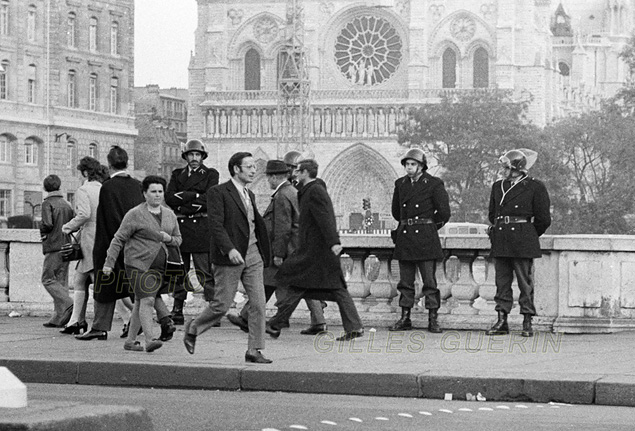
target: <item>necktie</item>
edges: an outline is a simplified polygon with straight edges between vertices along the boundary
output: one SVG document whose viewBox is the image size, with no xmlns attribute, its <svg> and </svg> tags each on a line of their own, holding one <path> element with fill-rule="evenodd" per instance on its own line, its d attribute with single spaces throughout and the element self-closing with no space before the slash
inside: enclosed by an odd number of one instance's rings
<svg viewBox="0 0 635 431">
<path fill-rule="evenodd" d="M 250 206 L 250 200 L 248 192 L 246 188 L 243 188 L 243 197 L 246 209 L 249 210 Z"/>
</svg>

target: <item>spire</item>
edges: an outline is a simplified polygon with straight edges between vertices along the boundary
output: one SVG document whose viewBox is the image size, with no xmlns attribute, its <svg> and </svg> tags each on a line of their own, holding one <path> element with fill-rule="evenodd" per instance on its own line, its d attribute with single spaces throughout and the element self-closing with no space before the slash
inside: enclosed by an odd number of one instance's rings
<svg viewBox="0 0 635 431">
<path fill-rule="evenodd" d="M 564 6 L 563 2 L 561 1 L 558 6 L 556 10 L 552 19 L 551 30 L 554 36 L 563 37 L 573 37 L 573 32 L 571 24 L 571 17 L 567 13 Z"/>
</svg>

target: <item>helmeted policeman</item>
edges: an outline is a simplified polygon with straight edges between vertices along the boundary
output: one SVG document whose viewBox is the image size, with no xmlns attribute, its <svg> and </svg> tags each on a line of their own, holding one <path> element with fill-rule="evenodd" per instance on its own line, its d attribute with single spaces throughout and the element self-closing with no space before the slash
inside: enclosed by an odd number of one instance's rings
<svg viewBox="0 0 635 431">
<path fill-rule="evenodd" d="M 210 249 L 207 216 L 207 203 L 206 194 L 209 188 L 219 183 L 219 174 L 216 169 L 207 167 L 202 163 L 208 155 L 202 142 L 196 139 L 191 139 L 186 143 L 182 153 L 182 158 L 187 161 L 187 167 L 173 170 L 166 194 L 166 202 L 174 211 L 178 218 L 180 231 L 183 239 L 180 247 L 185 265 L 186 273 L 190 268 L 191 254 L 199 282 L 204 288 L 204 297 L 206 301 L 211 301 L 213 297 L 214 280 L 211 270 Z M 172 312 L 175 324 L 184 324 L 183 308 L 187 293 L 183 284 L 175 286 L 174 299 L 174 306 Z"/>
<path fill-rule="evenodd" d="M 437 230 L 447 223 L 451 215 L 448 196 L 442 180 L 427 173 L 427 162 L 423 151 L 417 147 L 407 151 L 400 161 L 406 171 L 406 176 L 396 179 L 392 203 L 392 215 L 399 223 L 392 236 L 395 245 L 393 258 L 399 260 L 400 280 L 397 287 L 400 293 L 399 305 L 403 308 L 401 318 L 388 330 L 395 331 L 413 329 L 410 317 L 411 309 L 414 305 L 415 293 L 414 283 L 417 269 L 419 270 L 423 284 L 423 294 L 425 298 L 425 307 L 429 312 L 428 331 L 436 333 L 441 332 L 438 322 L 438 309 L 440 305 L 440 292 L 437 287 L 436 274 L 436 261 L 444 258 L 443 252 Z"/>
<path fill-rule="evenodd" d="M 516 275 L 520 291 L 519 303 L 521 312 L 524 316 L 522 336 L 529 337 L 533 335 L 532 318 L 536 313 L 534 301 L 533 259 L 541 257 L 539 238 L 551 224 L 550 207 L 550 200 L 546 187 L 539 181 L 527 175 L 528 170 L 533 164 L 536 154 L 533 150 L 510 150 L 499 159 L 504 179 L 496 181 L 492 187 L 489 206 L 490 238 L 492 243 L 491 256 L 495 258 L 495 281 L 497 288 L 495 298 L 498 321 L 487 331 L 487 335 L 500 335 L 509 333 L 507 318 L 513 306 L 512 288 L 513 274 Z"/>
</svg>

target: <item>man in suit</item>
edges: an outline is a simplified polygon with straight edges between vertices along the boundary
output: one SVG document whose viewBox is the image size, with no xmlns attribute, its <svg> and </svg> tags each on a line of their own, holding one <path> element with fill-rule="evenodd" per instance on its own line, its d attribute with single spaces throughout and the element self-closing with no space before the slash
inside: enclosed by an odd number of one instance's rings
<svg viewBox="0 0 635 431">
<path fill-rule="evenodd" d="M 96 233 L 93 251 L 93 259 L 95 275 L 94 290 L 94 319 L 90 330 L 81 335 L 77 335 L 76 339 L 87 341 L 95 339 L 100 340 L 107 340 L 107 332 L 111 330 L 115 307 L 117 299 L 130 297 L 129 281 L 125 275 L 125 267 L 123 261 L 124 252 L 120 253 L 112 273 L 107 275 L 102 272 L 108 248 L 126 213 L 131 209 L 144 201 L 141 184 L 138 180 L 132 178 L 127 170 L 128 158 L 127 152 L 119 146 L 113 146 L 107 156 L 110 173 L 110 178 L 103 183 L 100 192 L 96 218 Z"/>
<path fill-rule="evenodd" d="M 299 251 L 284 262 L 276 275 L 277 284 L 288 287 L 288 292 L 278 305 L 278 312 L 269 322 L 267 331 L 273 338 L 280 335 L 279 323 L 287 320 L 303 297 L 332 300 L 337 301 L 345 332 L 337 341 L 350 340 L 362 336 L 364 332 L 363 325 L 354 303 L 347 289 L 339 258 L 342 248 L 336 226 L 336 222 L 332 203 L 326 189 L 317 183 L 318 164 L 315 160 L 307 159 L 300 162 L 298 168 L 298 179 L 303 184 L 298 194 L 300 206 L 299 231 Z"/>
<path fill-rule="evenodd" d="M 536 313 L 534 301 L 533 259 L 542 257 L 539 238 L 551 224 L 550 207 L 550 199 L 546 188 L 541 182 L 528 176 L 528 170 L 535 161 L 536 152 L 524 150 L 510 150 L 498 160 L 502 168 L 503 178 L 493 184 L 490 197 L 489 210 L 491 249 L 491 256 L 495 258 L 495 281 L 497 288 L 495 298 L 498 321 L 487 331 L 487 335 L 500 335 L 509 333 L 507 317 L 513 306 L 512 287 L 513 275 L 515 272 L 520 292 L 519 302 L 520 310 L 524 317 L 521 335 L 525 337 L 533 337 L 532 318 Z"/>
<path fill-rule="evenodd" d="M 400 278 L 397 287 L 400 293 L 399 304 L 402 310 L 401 318 L 388 330 L 393 331 L 412 330 L 410 314 L 415 302 L 415 290 L 414 286 L 416 271 L 420 273 L 423 284 L 423 295 L 425 299 L 425 307 L 428 311 L 428 332 L 441 333 L 438 321 L 438 309 L 440 305 L 440 292 L 437 287 L 436 274 L 436 262 L 444 257 L 437 230 L 447 223 L 450 217 L 449 198 L 442 180 L 427 173 L 427 161 L 422 150 L 418 148 L 412 148 L 400 159 L 407 175 L 396 180 L 392 203 L 392 215 L 399 223 L 393 234 L 393 240 L 395 244 L 393 258 L 399 261 Z"/>
<path fill-rule="evenodd" d="M 207 167 L 202 163 L 208 155 L 201 140 L 193 139 L 187 142 L 182 153 L 182 158 L 187 161 L 187 166 L 173 171 L 166 193 L 166 202 L 177 215 L 182 241 L 180 248 L 182 255 L 186 273 L 190 271 L 190 265 L 192 261 L 196 269 L 196 273 L 199 283 L 204 287 L 204 299 L 209 302 L 213 297 L 214 280 L 211 268 L 208 225 L 207 220 L 208 212 L 206 195 L 208 190 L 219 183 L 219 174 L 216 169 Z M 186 276 L 179 284 L 175 286 L 172 318 L 175 324 L 180 325 L 184 323 L 183 309 L 187 293 L 184 284 L 190 280 Z"/>
<path fill-rule="evenodd" d="M 276 283 L 275 278 L 279 268 L 285 260 L 294 254 L 298 248 L 298 228 L 299 208 L 296 188 L 291 183 L 288 178 L 289 169 L 283 161 L 277 160 L 268 160 L 266 167 L 266 175 L 270 188 L 274 191 L 269 205 L 263 215 L 272 248 L 273 261 L 264 271 L 265 298 L 267 302 L 275 291 L 278 302 L 282 301 L 287 290 Z M 311 313 L 311 327 L 301 330 L 302 334 L 312 335 L 327 331 L 321 305 L 318 301 L 307 299 L 306 303 Z M 248 331 L 248 317 L 249 301 L 243 308 L 239 316 L 231 315 L 227 316 L 230 321 L 246 332 Z M 283 322 L 283 326 L 288 322 Z"/>
<path fill-rule="evenodd" d="M 207 193 L 207 207 L 213 208 L 208 217 L 213 268 L 216 285 L 213 299 L 197 318 L 189 321 L 185 327 L 184 345 L 190 354 L 194 353 L 197 336 L 219 322 L 232 305 L 239 281 L 243 284 L 249 299 L 248 320 L 248 349 L 245 355 L 246 362 L 263 363 L 273 362 L 264 357 L 260 350 L 264 348 L 265 320 L 265 295 L 263 277 L 263 270 L 270 262 L 270 245 L 265 224 L 256 207 L 254 194 L 245 187 L 254 180 L 257 170 L 254 157 L 248 152 L 238 152 L 231 157 L 228 164 L 231 179 L 225 183 L 212 187 Z"/>
</svg>

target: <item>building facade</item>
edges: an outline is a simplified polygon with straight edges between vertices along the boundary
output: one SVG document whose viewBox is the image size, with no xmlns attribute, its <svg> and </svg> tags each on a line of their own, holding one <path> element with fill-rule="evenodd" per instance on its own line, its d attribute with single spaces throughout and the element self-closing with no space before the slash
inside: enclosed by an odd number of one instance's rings
<svg viewBox="0 0 635 431">
<path fill-rule="evenodd" d="M 156 85 L 148 85 L 144 87 L 134 87 L 135 117 L 135 125 L 138 131 L 138 135 L 135 140 L 135 166 L 138 171 L 143 171 L 148 175 L 159 175 L 169 179 L 173 170 L 183 166 L 184 162 L 181 156 L 182 145 L 187 139 L 187 110 L 188 90 L 175 88 L 161 89 Z"/>
<path fill-rule="evenodd" d="M 132 149 L 136 134 L 132 109 L 134 34 L 134 0 L 32 0 L 0 0 L 0 147 L 0 222 L 11 216 L 23 214 L 38 216 L 43 193 L 42 180 L 48 174 L 58 174 L 62 180 L 62 189 L 72 202 L 75 189 L 83 183 L 76 168 L 79 159 L 88 154 L 107 164 L 106 155 L 112 145 L 119 145 L 130 151 L 131 167 L 134 163 Z"/>
<path fill-rule="evenodd" d="M 225 165 L 233 151 L 251 150 L 262 166 L 268 158 L 281 158 L 290 146 L 280 144 L 281 124 L 278 120 L 277 82 L 280 53 L 288 37 L 289 21 L 293 5 L 300 6 L 310 82 L 309 147 L 302 149 L 315 156 L 334 202 L 340 229 L 358 229 L 366 216 L 362 214 L 362 199 L 370 199 L 374 228 L 392 228 L 390 204 L 394 180 L 404 173 L 398 161 L 407 148 L 397 144 L 397 124 L 406 117 L 408 107 L 438 102 L 441 95 L 497 88 L 509 90 L 516 98 L 533 97 L 527 117 L 540 126 L 568 113 L 597 107 L 602 97 L 612 94 L 624 81 L 627 69 L 618 56 L 633 27 L 634 0 L 573 0 L 558 2 L 547 0 L 360 0 L 356 1 L 314 0 L 261 1 L 247 0 L 198 0 L 198 27 L 196 31 L 196 52 L 190 63 L 189 137 L 201 137 L 211 150 L 209 162 L 227 177 Z M 253 186 L 264 208 L 269 194 L 262 173 Z M 282 118 L 292 118 L 296 113 L 289 111 Z"/>
</svg>

